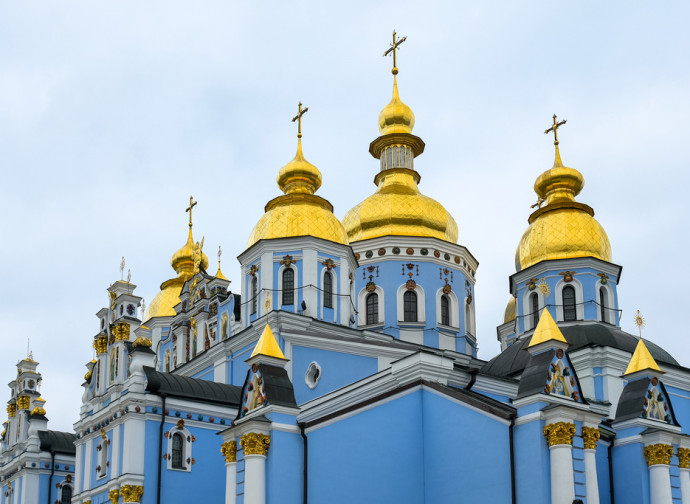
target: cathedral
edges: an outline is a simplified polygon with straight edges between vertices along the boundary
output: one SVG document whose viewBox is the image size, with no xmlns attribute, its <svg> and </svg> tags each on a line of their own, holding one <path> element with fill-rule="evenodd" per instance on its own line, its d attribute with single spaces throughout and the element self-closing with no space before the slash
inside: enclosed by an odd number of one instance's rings
<svg viewBox="0 0 690 504">
<path fill-rule="evenodd" d="M 554 115 L 548 131 L 556 146 L 553 166 L 534 176 L 538 199 L 516 251 L 503 321 L 496 321 L 501 352 L 489 361 L 478 359 L 474 290 L 479 263 L 466 244 L 458 244 L 458 224 L 442 204 L 420 192 L 425 142 L 413 134 L 415 115 L 398 94 L 396 51 L 402 41 L 393 37 L 392 99 L 378 114 L 378 136 L 369 145 L 375 191 L 338 219 L 330 202 L 317 195 L 323 173 L 306 159 L 302 144 L 302 119 L 308 109 L 298 105 L 296 156 L 278 171 L 277 183 L 282 194 L 267 202 L 243 249 L 238 255 L 240 285 L 232 285 L 221 270 L 220 253 L 216 270 L 193 233 L 195 199 L 189 198 L 187 240 L 171 257 L 172 272 L 146 310 L 130 279 L 115 281 L 107 288 L 107 305 L 96 309 L 93 361 L 86 363 L 81 406 L 71 433 L 49 430 L 38 364 L 30 354 L 18 363 L 16 380 L 12 380 L 0 449 L 0 504 L 147 504 L 204 502 L 232 504 L 372 503 L 631 504 L 690 504 L 690 371 L 657 344 L 621 330 L 618 292 L 623 268 L 612 261 L 612 246 L 592 207 L 576 199 L 584 187 L 584 174 L 562 162 L 558 137 L 564 123 Z"/>
</svg>

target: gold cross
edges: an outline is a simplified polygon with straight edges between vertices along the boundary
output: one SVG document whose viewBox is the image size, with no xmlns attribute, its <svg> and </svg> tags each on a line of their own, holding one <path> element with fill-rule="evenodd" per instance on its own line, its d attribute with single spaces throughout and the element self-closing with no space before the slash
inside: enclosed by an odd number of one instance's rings
<svg viewBox="0 0 690 504">
<path fill-rule="evenodd" d="M 303 103 L 299 102 L 298 109 L 298 113 L 292 120 L 292 122 L 298 121 L 298 138 L 302 137 L 301 129 L 301 125 L 302 117 L 308 110 L 308 106 L 303 109 L 302 108 L 302 104 Z"/>
<path fill-rule="evenodd" d="M 197 205 L 198 202 L 194 201 L 192 196 L 190 196 L 190 204 L 188 208 L 187 207 L 186 212 L 189 212 L 189 227 L 191 228 L 193 224 L 192 223 L 192 213 L 193 207 Z"/>
<path fill-rule="evenodd" d="M 564 125 L 567 121 L 565 119 L 559 122 L 557 121 L 557 117 L 555 113 L 553 116 L 553 125 L 543 133 L 547 134 L 553 131 L 555 142 L 554 140 L 554 145 L 559 145 L 559 142 L 557 136 L 557 130 L 560 126 Z"/>
<path fill-rule="evenodd" d="M 398 40 L 396 32 L 394 29 L 393 34 L 393 41 L 390 48 L 385 51 L 383 55 L 384 57 L 387 56 L 391 53 L 393 54 L 393 67 L 392 72 L 395 76 L 398 72 L 397 63 L 397 51 L 400 45 L 406 40 L 406 36 Z"/>
</svg>

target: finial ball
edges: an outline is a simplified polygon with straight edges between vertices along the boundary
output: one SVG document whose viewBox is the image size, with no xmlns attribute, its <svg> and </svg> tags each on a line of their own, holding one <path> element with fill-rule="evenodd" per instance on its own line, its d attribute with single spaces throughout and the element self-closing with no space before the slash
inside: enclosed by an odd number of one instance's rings
<svg viewBox="0 0 690 504">
<path fill-rule="evenodd" d="M 393 67 L 392 72 L 393 75 L 397 75 L 398 73 L 398 69 L 397 67 Z"/>
</svg>

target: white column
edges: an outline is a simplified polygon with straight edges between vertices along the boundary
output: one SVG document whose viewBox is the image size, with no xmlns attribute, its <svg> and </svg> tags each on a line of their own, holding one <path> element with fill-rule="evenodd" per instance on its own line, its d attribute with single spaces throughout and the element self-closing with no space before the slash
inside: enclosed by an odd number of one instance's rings
<svg viewBox="0 0 690 504">
<path fill-rule="evenodd" d="M 245 467 L 244 496 L 244 504 L 265 504 L 266 500 L 266 458 L 270 441 L 269 435 L 258 433 L 247 433 L 241 437 L 241 445 L 244 451 Z"/>
<path fill-rule="evenodd" d="M 85 451 L 84 454 L 84 461 L 83 482 L 82 491 L 86 491 L 91 489 L 91 485 L 92 461 L 92 451 L 93 453 L 92 444 L 93 440 L 92 438 L 85 441 L 84 446 Z"/>
<path fill-rule="evenodd" d="M 551 504 L 571 504 L 575 497 L 574 488 L 574 481 L 572 457 L 572 440 L 575 433 L 575 424 L 567 422 L 556 422 L 545 426 L 544 433 L 549 445 L 550 453 L 551 493 Z"/>
<path fill-rule="evenodd" d="M 644 454 L 649 466 L 650 490 L 650 500 L 651 504 L 672 504 L 672 495 L 669 470 L 670 460 L 674 450 L 671 444 L 658 443 L 644 446 Z"/>
<path fill-rule="evenodd" d="M 582 426 L 582 435 L 584 446 L 584 459 L 585 467 L 586 489 L 587 504 L 599 504 L 599 494 L 597 473 L 596 466 L 596 453 L 597 443 L 600 437 L 600 430 L 596 427 Z"/>
<path fill-rule="evenodd" d="M 122 425 L 118 425 L 112 430 L 111 463 L 111 478 L 119 477 L 119 460 L 122 455 L 120 452 L 120 440 Z"/>
<path fill-rule="evenodd" d="M 682 499 L 682 504 L 690 504 L 690 469 L 686 468 L 680 468 L 680 479 Z"/>
<path fill-rule="evenodd" d="M 83 477 L 81 467 L 84 445 L 83 443 L 76 445 L 75 457 L 74 476 L 74 494 L 80 494 L 83 490 L 82 481 Z"/>
<path fill-rule="evenodd" d="M 265 504 L 266 498 L 266 490 L 265 471 L 266 457 L 263 455 L 245 455 L 245 472 L 244 495 L 244 500 L 245 504 Z"/>
<path fill-rule="evenodd" d="M 315 249 L 304 249 L 302 259 L 302 295 L 307 307 L 304 313 L 305 316 L 309 316 L 321 319 L 323 314 L 318 311 L 318 301 L 321 293 L 318 289 L 319 283 L 319 276 L 317 275 L 318 265 L 318 257 Z M 312 284 L 315 287 L 305 287 Z"/>
<path fill-rule="evenodd" d="M 144 475 L 144 458 L 145 436 L 145 421 L 142 415 L 133 415 L 130 413 L 125 417 L 124 428 L 123 459 L 122 474 Z"/>
<path fill-rule="evenodd" d="M 225 500 L 225 504 L 235 504 L 236 500 L 236 462 L 226 462 L 226 485 Z"/>
</svg>

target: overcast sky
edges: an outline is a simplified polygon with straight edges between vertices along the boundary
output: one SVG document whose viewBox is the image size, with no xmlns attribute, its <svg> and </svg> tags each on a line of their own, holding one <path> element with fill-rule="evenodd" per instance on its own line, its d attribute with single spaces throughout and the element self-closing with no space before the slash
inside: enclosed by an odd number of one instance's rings
<svg viewBox="0 0 690 504">
<path fill-rule="evenodd" d="M 460 240 L 480 262 L 475 295 L 480 358 L 489 359 L 499 351 L 495 335 L 509 297 L 508 276 L 514 272 L 514 253 L 536 198 L 532 188 L 535 178 L 553 164 L 552 138 L 543 134 L 555 113 L 569 121 L 559 132 L 563 162 L 583 172 L 587 184 L 577 200 L 591 205 L 610 238 L 614 262 L 624 267 L 619 291 L 623 329 L 636 334 L 632 315 L 639 308 L 648 321 L 643 333 L 689 367 L 685 263 L 688 252 L 690 109 L 688 2 L 511 1 L 499 2 L 340 2 L 336 9 L 331 2 L 5 1 L 0 1 L 0 258 L 5 270 L 0 297 L 1 334 L 0 381 L 8 382 L 16 376 L 15 363 L 25 356 L 28 338 L 44 379 L 43 391 L 51 429 L 70 430 L 78 417 L 85 363 L 92 358 L 91 340 L 100 328 L 94 314 L 106 304 L 106 288 L 119 277 L 119 258 L 125 256 L 139 295 L 149 302 L 172 274 L 169 257 L 186 241 L 188 196 L 195 196 L 195 238 L 204 237 L 213 272 L 217 245 L 224 247 L 223 271 L 239 291 L 237 258 L 268 200 L 280 194 L 275 179 L 280 168 L 294 156 L 296 127 L 291 121 L 300 100 L 310 108 L 303 125 L 305 156 L 323 172 L 323 185 L 318 194 L 332 202 L 338 217 L 373 192 L 377 163 L 368 153 L 369 142 L 378 136 L 377 117 L 392 95 L 391 59 L 382 57 L 394 29 L 408 37 L 398 56 L 400 95 L 416 114 L 415 133 L 426 142 L 426 152 L 414 163 L 422 178 L 420 190 L 444 204 L 458 222 Z"/>
</svg>

